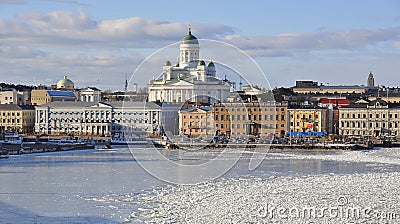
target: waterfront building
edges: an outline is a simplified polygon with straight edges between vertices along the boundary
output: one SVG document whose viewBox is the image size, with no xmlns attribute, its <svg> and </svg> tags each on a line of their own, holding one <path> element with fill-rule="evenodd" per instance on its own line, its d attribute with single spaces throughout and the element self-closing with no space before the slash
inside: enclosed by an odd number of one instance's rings
<svg viewBox="0 0 400 224">
<path fill-rule="evenodd" d="M 8 104 L 27 105 L 31 105 L 30 96 L 31 95 L 29 91 L 23 91 L 10 90 L 6 91 L 0 91 L 0 104 Z"/>
<path fill-rule="evenodd" d="M 217 103 L 213 104 L 213 116 L 216 128 L 218 133 L 227 135 L 229 137 L 261 136 L 268 136 L 270 135 L 281 136 L 285 134 L 287 130 L 287 126 L 286 122 L 287 116 L 287 109 L 288 105 L 287 102 L 260 102 L 257 101 L 253 102 L 233 102 Z"/>
<path fill-rule="evenodd" d="M 198 40 L 191 32 L 190 27 L 188 34 L 184 37 L 180 43 L 180 54 L 179 61 L 174 65 L 169 61 L 164 62 L 161 78 L 150 80 L 148 86 L 149 96 L 148 101 L 153 102 L 199 102 L 206 102 L 208 103 L 220 101 L 224 101 L 229 95 L 230 89 L 230 83 L 226 80 L 222 80 L 216 77 L 216 70 L 215 65 L 211 60 L 207 65 L 204 60 L 200 59 L 200 48 Z"/>
<path fill-rule="evenodd" d="M 98 102 L 102 101 L 101 94 L 101 90 L 95 87 L 88 87 L 84 89 L 82 89 L 79 91 L 80 99 L 81 101 L 88 102 Z"/>
<path fill-rule="evenodd" d="M 34 131 L 35 117 L 35 109 L 32 105 L 28 105 L 3 104 L 5 105 L 0 105 L 0 132 L 7 131 L 16 131 L 20 133 L 29 133 Z"/>
<path fill-rule="evenodd" d="M 52 90 L 47 90 L 41 89 L 43 90 L 32 90 L 31 95 L 31 99 L 32 105 L 41 105 L 57 101 L 75 101 L 78 99 L 73 91 Z"/>
<path fill-rule="evenodd" d="M 328 109 L 312 105 L 302 105 L 294 107 L 289 107 L 288 111 L 289 117 L 288 122 L 289 132 L 324 132 L 331 133 L 332 131 L 328 129 L 328 122 L 334 119 L 329 117 L 334 115 L 329 113 L 328 114 Z"/>
<path fill-rule="evenodd" d="M 179 111 L 179 129 L 181 135 L 185 135 L 191 138 L 202 137 L 208 138 L 214 136 L 216 133 L 214 124 L 213 119 L 212 111 L 210 107 L 192 107 Z"/>
<path fill-rule="evenodd" d="M 381 136 L 400 136 L 400 104 L 396 103 L 396 104 L 389 103 L 379 98 L 371 102 L 361 101 L 339 108 L 339 134 L 344 135 L 353 135 L 372 136 L 376 137 Z"/>
<path fill-rule="evenodd" d="M 142 102 L 84 102 L 80 101 L 78 102 L 54 102 L 36 107 L 36 114 L 35 131 L 39 133 L 52 134 L 94 135 L 99 136 L 111 135 L 120 132 L 127 132 L 140 135 L 140 134 L 157 135 L 162 131 L 160 123 L 161 106 L 154 103 Z"/>
</svg>

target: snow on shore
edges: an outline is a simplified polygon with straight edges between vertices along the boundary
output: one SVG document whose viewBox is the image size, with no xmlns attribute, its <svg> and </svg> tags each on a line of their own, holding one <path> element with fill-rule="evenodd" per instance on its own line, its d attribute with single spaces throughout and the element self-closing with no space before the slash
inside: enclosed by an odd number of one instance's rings
<svg viewBox="0 0 400 224">
<path fill-rule="evenodd" d="M 355 174 L 338 176 L 334 175 L 328 175 L 297 177 L 271 177 L 267 179 L 226 179 L 190 186 L 178 186 L 167 189 L 158 189 L 147 195 L 140 198 L 141 207 L 138 212 L 132 214 L 128 222 L 165 223 L 305 223 L 309 222 L 324 223 L 359 223 L 363 222 L 388 223 L 400 223 L 400 210 L 398 206 L 400 199 L 400 173 L 371 173 L 369 174 Z"/>
</svg>

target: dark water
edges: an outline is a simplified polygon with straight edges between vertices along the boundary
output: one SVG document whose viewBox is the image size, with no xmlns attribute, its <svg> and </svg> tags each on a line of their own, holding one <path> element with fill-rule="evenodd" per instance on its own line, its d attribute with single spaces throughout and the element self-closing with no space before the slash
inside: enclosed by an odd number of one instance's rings
<svg viewBox="0 0 400 224">
<path fill-rule="evenodd" d="M 152 189 L 170 185 L 170 184 L 156 178 L 145 171 L 138 163 L 164 170 L 166 174 L 176 172 L 176 170 L 170 171 L 163 166 L 164 160 L 155 158 L 140 151 L 134 160 L 130 149 L 122 149 L 111 151 L 98 151 L 94 150 L 40 154 L 16 156 L 0 160 L 0 223 L 117 223 L 122 221 L 140 206 L 134 201 L 139 195 Z M 258 168 L 252 171 L 248 169 L 250 160 L 254 157 L 252 153 L 230 152 L 220 159 L 221 151 L 194 151 L 160 150 L 159 153 L 169 160 L 186 166 L 204 164 L 213 159 L 222 160 L 221 164 L 228 163 L 234 164 L 230 170 L 216 170 L 222 174 L 221 178 L 255 177 L 266 178 L 273 176 L 293 176 L 316 175 L 330 173 L 343 174 L 399 171 L 398 165 L 313 159 L 299 159 L 295 156 L 310 155 L 339 155 L 344 152 L 305 152 L 269 152 Z M 178 170 L 179 176 L 183 180 L 194 177 L 198 174 L 183 167 Z"/>
</svg>

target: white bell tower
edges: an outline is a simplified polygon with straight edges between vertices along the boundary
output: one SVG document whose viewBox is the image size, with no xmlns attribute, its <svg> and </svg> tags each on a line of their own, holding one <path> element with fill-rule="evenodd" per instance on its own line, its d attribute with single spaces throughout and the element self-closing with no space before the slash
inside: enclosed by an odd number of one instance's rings
<svg viewBox="0 0 400 224">
<path fill-rule="evenodd" d="M 179 67 L 185 67 L 189 66 L 192 67 L 196 67 L 199 59 L 199 44 L 197 38 L 191 34 L 191 28 L 189 24 L 188 33 L 182 40 L 180 44 L 180 52 Z"/>
</svg>

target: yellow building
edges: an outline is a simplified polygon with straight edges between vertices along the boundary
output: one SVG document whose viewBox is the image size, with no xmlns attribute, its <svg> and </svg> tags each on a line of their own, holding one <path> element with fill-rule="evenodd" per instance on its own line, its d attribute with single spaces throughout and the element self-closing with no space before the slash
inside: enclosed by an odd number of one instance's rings
<svg viewBox="0 0 400 224">
<path fill-rule="evenodd" d="M 249 102 L 245 103 L 235 102 L 229 102 L 225 103 L 215 103 L 213 106 L 213 116 L 215 121 L 215 125 L 220 135 L 221 134 L 225 134 L 230 137 L 242 137 L 251 135 L 256 136 L 261 136 L 274 135 L 278 136 L 286 134 L 287 128 L 286 123 L 287 117 L 287 102 Z"/>
<path fill-rule="evenodd" d="M 0 105 L 0 130 L 1 132 L 9 130 L 10 131 L 16 131 L 20 133 L 31 133 L 34 131 L 35 117 L 35 110 L 34 106 L 28 105 L 20 105 L 8 104 L 6 105 Z"/>
<path fill-rule="evenodd" d="M 77 98 L 74 92 L 70 91 L 50 90 L 32 90 L 31 93 L 31 99 L 32 105 L 41 105 L 56 101 L 76 101 Z"/>
<path fill-rule="evenodd" d="M 186 135 L 192 138 L 203 137 L 207 138 L 210 136 L 214 136 L 216 131 L 213 120 L 212 116 L 212 112 L 209 107 L 192 107 L 187 109 L 179 111 L 179 129 L 181 135 Z"/>
<path fill-rule="evenodd" d="M 328 109 L 324 108 L 314 107 L 316 108 L 308 107 L 303 108 L 292 108 L 288 109 L 289 117 L 289 131 L 292 132 L 328 132 L 327 123 L 329 119 L 328 116 Z"/>
</svg>

